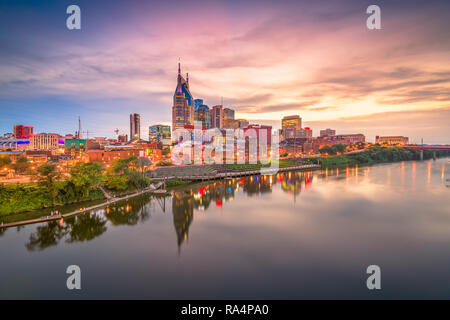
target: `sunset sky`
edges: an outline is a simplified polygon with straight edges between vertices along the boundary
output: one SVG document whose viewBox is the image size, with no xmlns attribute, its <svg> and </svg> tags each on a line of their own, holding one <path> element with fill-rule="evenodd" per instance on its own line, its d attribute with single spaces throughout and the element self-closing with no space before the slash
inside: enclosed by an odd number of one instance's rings
<svg viewBox="0 0 450 320">
<path fill-rule="evenodd" d="M 114 137 L 114 128 L 129 134 L 129 113 L 141 113 L 141 136 L 147 137 L 149 125 L 160 123 L 170 124 L 173 93 L 176 85 L 177 64 L 180 57 L 183 73 L 189 72 L 191 91 L 195 98 L 202 98 L 210 107 L 224 101 L 224 106 L 235 108 L 237 118 L 247 118 L 253 123 L 270 124 L 279 129 L 282 116 L 296 114 L 303 118 L 303 125 L 312 127 L 314 135 L 318 135 L 320 129 L 333 128 L 340 133 L 365 133 L 368 140 L 373 142 L 375 135 L 406 135 L 413 142 L 450 143 L 450 1 L 341 1 L 265 1 L 210 1 L 139 1 L 135 0 L 43 1 L 2 0 L 0 6 L 0 135 L 13 131 L 13 124 L 33 125 L 36 132 L 74 133 L 77 128 L 77 116 L 81 116 L 84 130 L 93 132 L 89 135 Z M 366 7 L 374 3 L 381 7 L 382 30 L 368 30 L 366 26 Z M 80 5 L 82 18 L 81 30 L 66 29 L 66 7 L 71 4 Z"/>
</svg>

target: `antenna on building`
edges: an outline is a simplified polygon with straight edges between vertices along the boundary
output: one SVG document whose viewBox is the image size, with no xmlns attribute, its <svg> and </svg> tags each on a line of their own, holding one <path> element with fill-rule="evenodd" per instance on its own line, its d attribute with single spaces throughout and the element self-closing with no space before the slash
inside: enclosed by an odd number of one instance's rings
<svg viewBox="0 0 450 320">
<path fill-rule="evenodd" d="M 79 115 L 78 120 L 78 134 L 77 138 L 80 139 L 81 137 L 81 120 Z"/>
<path fill-rule="evenodd" d="M 178 62 L 179 60 L 178 65 L 178 75 L 181 75 L 181 67 L 180 58 L 178 58 Z"/>
<path fill-rule="evenodd" d="M 221 98 L 221 104 L 223 108 L 223 95 Z"/>
<path fill-rule="evenodd" d="M 189 75 L 190 74 L 186 73 L 186 81 L 189 86 Z"/>
</svg>

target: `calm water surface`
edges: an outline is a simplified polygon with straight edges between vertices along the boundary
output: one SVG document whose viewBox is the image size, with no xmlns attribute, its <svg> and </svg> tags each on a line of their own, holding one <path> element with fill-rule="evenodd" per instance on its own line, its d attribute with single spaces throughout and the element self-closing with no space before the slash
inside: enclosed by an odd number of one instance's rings
<svg viewBox="0 0 450 320">
<path fill-rule="evenodd" d="M 396 163 L 371 167 L 309 172 L 294 172 L 268 176 L 258 176 L 194 185 L 174 191 L 163 199 L 148 195 L 69 219 L 60 224 L 55 222 L 32 225 L 0 231 L 0 298 L 81 298 L 230 299 L 365 298 L 450 298 L 450 165 L 447 158 L 434 161 Z M 69 291 L 66 287 L 66 267 L 73 264 L 81 266 L 82 291 Z M 372 264 L 381 266 L 382 289 L 376 292 L 366 289 L 366 267 Z"/>
</svg>

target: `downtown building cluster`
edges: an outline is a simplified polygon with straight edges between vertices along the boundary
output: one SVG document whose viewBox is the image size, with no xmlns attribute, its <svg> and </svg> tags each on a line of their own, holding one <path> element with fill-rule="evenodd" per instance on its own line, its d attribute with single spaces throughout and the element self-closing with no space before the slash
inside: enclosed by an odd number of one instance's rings
<svg viewBox="0 0 450 320">
<path fill-rule="evenodd" d="M 189 75 L 186 73 L 186 80 L 181 73 L 181 65 L 178 63 L 178 70 L 177 83 L 173 98 L 172 115 L 172 128 L 174 131 L 180 129 L 188 129 L 196 125 L 200 126 L 203 129 L 210 129 L 214 128 L 221 129 L 235 129 L 244 128 L 249 125 L 248 121 L 244 119 L 235 119 L 235 110 L 228 108 L 224 108 L 222 104 L 211 107 L 205 104 L 203 99 L 194 99 L 189 86 Z"/>
<path fill-rule="evenodd" d="M 81 122 L 75 134 L 62 135 L 55 133 L 34 133 L 34 127 L 20 124 L 13 125 L 13 132 L 0 137 L 0 156 L 9 156 L 13 161 L 19 157 L 26 157 L 32 162 L 37 164 L 52 161 L 68 168 L 78 162 L 99 162 L 107 166 L 117 159 L 133 156 L 149 159 L 149 165 L 162 161 L 171 162 L 174 156 L 173 149 L 190 140 L 192 152 L 195 152 L 196 132 L 202 132 L 201 151 L 205 145 L 211 145 L 224 152 L 224 158 L 231 153 L 236 161 L 236 146 L 241 139 L 245 147 L 245 161 L 249 161 L 252 153 L 256 153 L 256 160 L 261 156 L 260 138 L 266 143 L 265 156 L 270 152 L 273 139 L 276 135 L 279 156 L 292 157 L 310 156 L 318 153 L 323 147 L 330 147 L 337 144 L 350 145 L 365 143 L 365 136 L 361 134 L 336 134 L 335 130 L 329 128 L 320 131 L 320 136 L 314 138 L 311 128 L 302 126 L 302 118 L 298 115 L 290 115 L 281 119 L 281 129 L 274 131 L 271 126 L 251 123 L 247 119 L 237 118 L 235 109 L 225 107 L 221 104 L 210 107 L 204 103 L 204 99 L 194 99 L 190 89 L 189 74 L 184 78 L 181 73 L 181 65 L 178 64 L 177 82 L 173 96 L 172 115 L 172 126 L 164 124 L 151 125 L 148 129 L 148 138 L 141 137 L 141 116 L 136 113 L 130 114 L 129 134 L 120 134 L 117 129 L 114 140 L 103 137 L 83 138 L 81 128 Z M 394 145 L 408 144 L 408 137 L 390 136 L 386 137 L 376 136 L 376 143 Z M 257 146 L 256 152 L 250 152 L 249 147 L 253 141 Z M 234 134 L 234 140 L 230 142 L 227 137 Z M 216 132 L 208 136 L 207 132 Z"/>
</svg>

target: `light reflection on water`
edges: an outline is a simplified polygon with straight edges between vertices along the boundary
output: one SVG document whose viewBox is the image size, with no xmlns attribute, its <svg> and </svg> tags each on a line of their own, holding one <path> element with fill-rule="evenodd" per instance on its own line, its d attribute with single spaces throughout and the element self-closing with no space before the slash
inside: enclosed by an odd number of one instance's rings
<svg viewBox="0 0 450 320">
<path fill-rule="evenodd" d="M 255 176 L 193 185 L 173 191 L 169 197 L 157 198 L 147 195 L 65 220 L 63 224 L 53 222 L 10 229 L 0 233 L 0 252 L 3 258 L 0 268 L 0 298 L 255 298 L 398 298 L 435 297 L 446 298 L 450 296 L 449 254 L 450 236 L 449 166 L 447 158 L 436 161 L 406 162 L 370 167 L 335 169 L 312 172 L 291 172 L 268 176 Z M 71 264 L 80 265 L 82 272 L 82 291 L 76 294 L 65 288 L 65 268 Z M 371 264 L 380 265 L 382 272 L 382 291 L 367 291 L 365 268 Z"/>
</svg>

